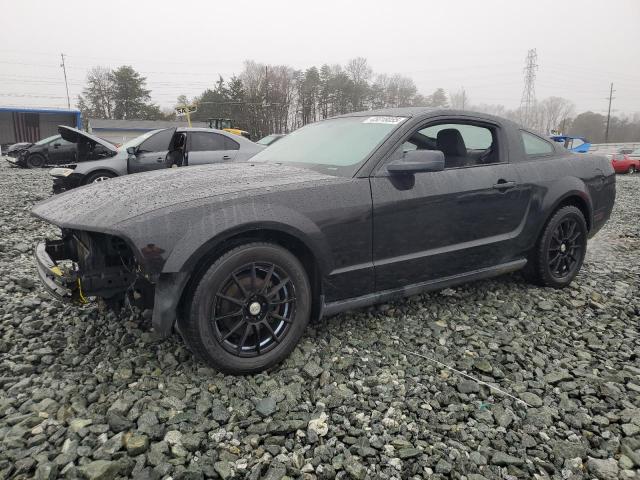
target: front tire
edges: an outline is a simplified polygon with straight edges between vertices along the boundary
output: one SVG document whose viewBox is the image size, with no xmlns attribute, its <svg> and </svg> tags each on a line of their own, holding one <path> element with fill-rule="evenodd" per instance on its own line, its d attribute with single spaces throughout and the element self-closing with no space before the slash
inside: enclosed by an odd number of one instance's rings
<svg viewBox="0 0 640 480">
<path fill-rule="evenodd" d="M 188 304 L 186 315 L 179 320 L 179 329 L 187 345 L 196 355 L 221 372 L 232 374 L 248 374 L 262 371 L 278 364 L 288 356 L 303 334 L 310 317 L 312 299 L 310 284 L 304 267 L 294 255 L 278 245 L 267 243 L 251 243 L 236 248 L 219 257 L 202 275 Z"/>
<path fill-rule="evenodd" d="M 28 156 L 26 162 L 27 168 L 33 169 L 38 168 L 42 168 L 45 164 L 45 157 L 39 154 L 33 154 Z"/>
<path fill-rule="evenodd" d="M 555 288 L 562 288 L 570 284 L 580 270 L 586 254 L 588 229 L 584 216 L 576 206 L 566 206 L 556 211 L 547 223 L 535 247 L 529 256 L 528 263 L 524 273 L 527 279 L 538 285 Z"/>
<path fill-rule="evenodd" d="M 636 167 L 633 165 L 631 165 L 628 170 L 627 172 L 628 174 L 632 174 L 636 173 Z"/>
</svg>

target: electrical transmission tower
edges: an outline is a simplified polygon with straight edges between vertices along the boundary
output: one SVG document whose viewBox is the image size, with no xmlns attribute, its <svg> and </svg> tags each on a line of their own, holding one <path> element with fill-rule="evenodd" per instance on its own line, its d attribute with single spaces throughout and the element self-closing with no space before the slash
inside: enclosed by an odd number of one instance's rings
<svg viewBox="0 0 640 480">
<path fill-rule="evenodd" d="M 524 87 L 521 99 L 520 108 L 521 122 L 524 126 L 531 127 L 533 123 L 534 117 L 536 100 L 535 95 L 535 83 L 536 71 L 538 67 L 537 60 L 537 54 L 536 49 L 530 49 L 527 54 L 525 67 L 524 70 Z"/>
</svg>

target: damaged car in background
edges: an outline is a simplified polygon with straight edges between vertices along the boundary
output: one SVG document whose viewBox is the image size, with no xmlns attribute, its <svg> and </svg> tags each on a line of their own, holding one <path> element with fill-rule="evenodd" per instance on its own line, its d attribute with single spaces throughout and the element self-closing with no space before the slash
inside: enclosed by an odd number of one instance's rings
<svg viewBox="0 0 640 480">
<path fill-rule="evenodd" d="M 99 297 L 117 305 L 125 300 L 152 310 L 152 325 L 157 332 L 168 336 L 176 327 L 191 351 L 222 372 L 245 375 L 272 367 L 287 357 L 302 336 L 309 319 L 518 270 L 536 284 L 556 288 L 566 287 L 576 276 L 586 255 L 587 239 L 600 230 L 610 216 L 615 199 L 615 175 L 608 159 L 588 154 L 578 155 L 505 119 L 462 111 L 405 108 L 350 114 L 307 125 L 260 152 L 251 162 L 194 167 L 181 172 L 171 169 L 119 179 L 62 194 L 33 207 L 33 215 L 60 228 L 60 236 L 40 244 L 35 249 L 40 280 L 58 297 L 81 304 Z"/>
<path fill-rule="evenodd" d="M 150 131 L 118 147 L 98 137 L 71 127 L 59 126 L 58 129 L 63 139 L 74 145 L 77 149 L 78 162 L 65 168 L 53 168 L 49 174 L 54 178 L 53 191 L 59 193 L 79 186 L 100 182 L 128 174 L 146 172 L 175 166 L 180 167 L 222 162 L 247 160 L 264 148 L 243 137 L 222 131 L 203 128 L 172 128 Z"/>
<path fill-rule="evenodd" d="M 59 135 L 55 135 L 43 139 L 34 143 L 24 143 L 12 145 L 7 151 L 7 161 L 12 165 L 24 168 L 39 168 L 57 165 L 66 165 L 71 164 L 77 161 L 76 148 L 75 144 L 67 141 Z"/>
</svg>

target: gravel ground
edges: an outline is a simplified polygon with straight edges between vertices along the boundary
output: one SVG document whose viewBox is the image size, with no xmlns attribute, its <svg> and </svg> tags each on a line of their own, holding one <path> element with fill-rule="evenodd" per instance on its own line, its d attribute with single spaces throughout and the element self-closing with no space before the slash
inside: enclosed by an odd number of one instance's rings
<svg viewBox="0 0 640 480">
<path fill-rule="evenodd" d="M 383 478 L 640 478 L 640 176 L 618 176 L 618 201 L 611 221 L 590 243 L 587 260 L 577 280 L 563 292 L 532 287 L 515 274 L 332 317 L 312 326 L 292 356 L 274 372 L 248 377 L 226 377 L 194 361 L 179 339 L 159 340 L 150 328 L 148 316 L 135 312 L 115 314 L 92 307 L 70 307 L 51 299 L 37 283 L 30 246 L 56 230 L 29 217 L 31 204 L 50 195 L 46 171 L 15 170 L 2 165 L 0 169 L 0 430 L 0 478 L 58 478 L 224 478 L 276 479 Z M 420 353 L 477 378 L 523 400 L 524 404 L 411 352 Z"/>
</svg>

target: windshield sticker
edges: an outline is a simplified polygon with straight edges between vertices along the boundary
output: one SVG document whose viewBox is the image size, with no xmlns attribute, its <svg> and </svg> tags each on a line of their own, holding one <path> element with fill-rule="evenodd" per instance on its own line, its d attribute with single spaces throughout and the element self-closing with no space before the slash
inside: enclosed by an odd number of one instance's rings
<svg viewBox="0 0 640 480">
<path fill-rule="evenodd" d="M 387 124 L 395 125 L 399 124 L 405 120 L 406 120 L 406 117 L 382 116 L 372 116 L 364 120 L 363 123 Z"/>
</svg>

